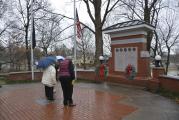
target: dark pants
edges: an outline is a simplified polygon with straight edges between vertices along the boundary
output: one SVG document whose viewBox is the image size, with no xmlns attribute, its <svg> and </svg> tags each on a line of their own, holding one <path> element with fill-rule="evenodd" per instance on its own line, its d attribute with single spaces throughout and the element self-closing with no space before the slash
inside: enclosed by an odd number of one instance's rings
<svg viewBox="0 0 179 120">
<path fill-rule="evenodd" d="M 63 96 L 64 98 L 63 103 L 64 105 L 73 104 L 72 96 L 73 92 L 73 87 L 71 78 L 67 77 L 60 77 L 61 86 L 63 91 Z"/>
<path fill-rule="evenodd" d="M 53 87 L 49 87 L 45 85 L 45 94 L 48 100 L 54 100 L 53 93 Z"/>
</svg>

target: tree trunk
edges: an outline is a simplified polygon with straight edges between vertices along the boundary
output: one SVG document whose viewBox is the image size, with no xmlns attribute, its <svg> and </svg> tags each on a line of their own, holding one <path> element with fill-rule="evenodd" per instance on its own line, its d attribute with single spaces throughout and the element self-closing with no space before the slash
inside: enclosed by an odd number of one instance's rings
<svg viewBox="0 0 179 120">
<path fill-rule="evenodd" d="M 48 53 L 47 48 L 44 48 L 45 57 L 46 55 L 47 57 Z"/>
<path fill-rule="evenodd" d="M 156 31 L 154 31 L 156 39 L 155 40 L 154 53 L 154 58 L 156 56 L 158 48 L 158 43 L 159 39 L 157 34 Z"/>
<path fill-rule="evenodd" d="M 97 27 L 96 30 L 95 37 L 96 35 L 95 42 L 96 46 L 96 50 L 95 54 L 96 52 L 95 57 L 95 64 L 98 64 L 99 62 L 99 56 L 103 55 L 103 46 L 102 33 L 102 28 L 100 31 Z"/>
<path fill-rule="evenodd" d="M 170 62 L 170 49 L 169 47 L 167 57 L 166 68 L 165 75 L 167 75 Z"/>
<path fill-rule="evenodd" d="M 27 9 L 27 22 L 24 27 L 25 27 L 25 37 L 26 51 L 26 55 L 28 67 L 29 72 L 31 69 L 31 60 L 30 51 L 28 45 L 29 45 L 28 42 L 28 32 L 29 28 L 30 16 L 30 10 L 29 12 L 30 8 L 29 6 L 28 8 L 28 3 L 26 7 Z"/>
<path fill-rule="evenodd" d="M 144 13 L 144 21 L 149 24 L 150 24 L 150 12 L 148 4 L 148 0 L 145 0 L 145 4 Z M 152 32 L 148 32 L 147 35 L 147 50 L 150 51 L 151 43 L 153 35 L 153 33 Z"/>
<path fill-rule="evenodd" d="M 95 57 L 95 64 L 99 64 L 100 63 L 99 60 L 99 56 L 102 55 L 103 55 L 103 45 L 102 32 L 102 28 L 101 13 L 101 0 L 95 0 L 95 7 L 94 5 L 95 9 L 95 19 L 96 17 L 95 22 L 95 42 L 96 46 Z"/>
<path fill-rule="evenodd" d="M 151 31 L 147 33 L 147 51 L 149 51 L 150 53 L 151 43 L 153 36 L 153 31 L 152 33 Z"/>
<path fill-rule="evenodd" d="M 28 25 L 26 25 L 25 28 L 25 38 L 26 52 L 26 56 L 28 68 L 29 72 L 31 69 L 30 63 L 31 65 L 30 60 L 30 53 L 28 45 Z"/>
<path fill-rule="evenodd" d="M 83 68 L 86 69 L 86 55 L 84 51 L 83 52 Z"/>
</svg>

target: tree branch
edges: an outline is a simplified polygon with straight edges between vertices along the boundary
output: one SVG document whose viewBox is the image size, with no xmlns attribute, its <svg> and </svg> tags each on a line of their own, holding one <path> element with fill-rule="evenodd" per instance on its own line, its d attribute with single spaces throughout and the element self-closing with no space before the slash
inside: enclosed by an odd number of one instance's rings
<svg viewBox="0 0 179 120">
<path fill-rule="evenodd" d="M 93 17 L 90 9 L 89 2 L 86 0 L 82 0 L 85 2 L 89 16 L 94 24 L 95 24 L 95 22 L 94 17 Z M 92 2 L 93 4 L 95 3 L 93 2 Z"/>
</svg>

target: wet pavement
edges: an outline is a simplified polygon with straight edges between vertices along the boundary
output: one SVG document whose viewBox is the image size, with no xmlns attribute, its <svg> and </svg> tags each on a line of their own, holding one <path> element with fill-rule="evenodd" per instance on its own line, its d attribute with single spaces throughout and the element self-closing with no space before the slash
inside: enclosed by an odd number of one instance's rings
<svg viewBox="0 0 179 120">
<path fill-rule="evenodd" d="M 61 87 L 59 83 L 56 87 L 56 91 L 55 96 L 56 100 L 54 102 L 50 102 L 45 99 L 44 90 L 44 86 L 40 83 L 32 83 L 30 84 L 26 84 L 4 85 L 0 90 L 0 120 L 179 120 L 179 105 L 173 101 L 169 99 L 143 90 L 139 87 L 115 84 L 100 83 L 96 84 L 90 83 L 75 83 L 73 98 L 75 103 L 78 105 L 74 107 L 64 107 L 62 103 L 63 99 L 62 94 Z"/>
</svg>

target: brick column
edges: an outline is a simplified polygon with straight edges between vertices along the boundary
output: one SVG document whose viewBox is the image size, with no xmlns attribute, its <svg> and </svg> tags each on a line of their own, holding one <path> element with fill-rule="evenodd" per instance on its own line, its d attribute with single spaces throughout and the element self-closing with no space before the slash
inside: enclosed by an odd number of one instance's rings
<svg viewBox="0 0 179 120">
<path fill-rule="evenodd" d="M 152 69 L 152 77 L 155 79 L 159 79 L 157 78 L 161 75 L 164 75 L 165 71 L 166 70 L 162 67 L 155 67 L 153 68 Z"/>
</svg>

